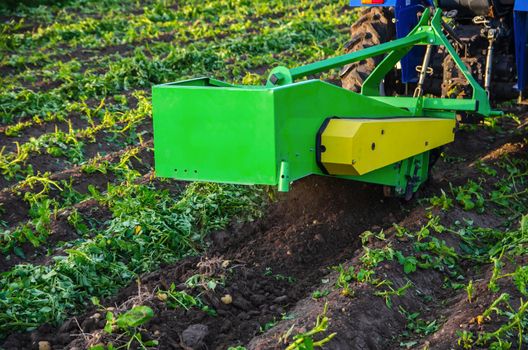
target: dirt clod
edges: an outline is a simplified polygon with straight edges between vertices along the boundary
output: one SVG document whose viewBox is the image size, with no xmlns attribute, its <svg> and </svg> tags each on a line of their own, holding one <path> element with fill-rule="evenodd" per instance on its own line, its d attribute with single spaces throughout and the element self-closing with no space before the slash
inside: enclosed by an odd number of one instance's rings
<svg viewBox="0 0 528 350">
<path fill-rule="evenodd" d="M 201 324 L 195 324 L 190 326 L 182 332 L 181 339 L 181 344 L 184 349 L 189 350 L 198 350 L 206 347 L 204 343 L 205 339 L 209 333 L 209 329 L 207 325 Z"/>
</svg>

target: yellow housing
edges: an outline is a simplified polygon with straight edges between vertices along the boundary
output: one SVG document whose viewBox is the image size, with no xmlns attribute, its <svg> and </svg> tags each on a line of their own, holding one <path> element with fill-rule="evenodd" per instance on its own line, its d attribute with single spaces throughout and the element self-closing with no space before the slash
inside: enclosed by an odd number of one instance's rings
<svg viewBox="0 0 528 350">
<path fill-rule="evenodd" d="M 449 143 L 454 140 L 455 120 L 451 119 L 429 118 L 395 118 L 393 119 L 331 119 L 321 134 L 321 140 L 320 161 L 329 174 L 338 175 L 361 175 Z"/>
</svg>

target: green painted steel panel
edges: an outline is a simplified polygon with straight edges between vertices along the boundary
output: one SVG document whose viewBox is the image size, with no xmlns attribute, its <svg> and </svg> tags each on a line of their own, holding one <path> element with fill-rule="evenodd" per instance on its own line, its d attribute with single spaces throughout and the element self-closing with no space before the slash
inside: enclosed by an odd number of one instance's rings
<svg viewBox="0 0 528 350">
<path fill-rule="evenodd" d="M 169 84 L 153 87 L 153 98 L 155 165 L 156 175 L 162 177 L 178 178 L 184 180 L 197 180 L 249 184 L 277 184 L 277 166 L 275 146 L 275 122 L 273 92 L 263 89 L 252 90 L 228 87 L 207 86 L 202 78 L 193 82 L 188 81 L 183 84 Z"/>
<path fill-rule="evenodd" d="M 278 159 L 289 162 L 290 168 L 290 179 L 295 180 L 311 174 L 323 174 L 317 164 L 315 155 L 316 135 L 324 120 L 329 117 L 368 118 L 405 117 L 411 116 L 410 112 L 372 99 L 331 84 L 318 80 L 309 80 L 280 87 L 275 89 L 275 107 L 277 118 L 277 139 L 281 141 L 278 145 Z"/>
</svg>

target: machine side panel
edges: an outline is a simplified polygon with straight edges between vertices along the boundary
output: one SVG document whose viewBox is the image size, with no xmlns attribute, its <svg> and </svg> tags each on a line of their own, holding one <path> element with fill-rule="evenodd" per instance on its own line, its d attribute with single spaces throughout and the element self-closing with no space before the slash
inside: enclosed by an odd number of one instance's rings
<svg viewBox="0 0 528 350">
<path fill-rule="evenodd" d="M 209 181 L 248 184 L 277 184 L 277 172 L 275 154 L 275 124 L 273 110 L 273 93 L 268 90 L 250 90 L 226 87 L 161 85 L 153 87 L 153 114 L 154 128 L 155 166 L 156 176 L 195 181 Z"/>
</svg>

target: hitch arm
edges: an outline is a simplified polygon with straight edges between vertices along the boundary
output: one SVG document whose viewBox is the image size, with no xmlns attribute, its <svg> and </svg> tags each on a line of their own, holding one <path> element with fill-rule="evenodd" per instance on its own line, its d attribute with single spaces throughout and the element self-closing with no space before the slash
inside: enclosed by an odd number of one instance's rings
<svg viewBox="0 0 528 350">
<path fill-rule="evenodd" d="M 380 64 L 372 71 L 363 84 L 361 94 L 369 96 L 379 96 L 379 85 L 386 75 L 415 45 L 427 45 L 444 46 L 454 61 L 460 71 L 468 81 L 473 91 L 471 102 L 476 106 L 474 113 L 484 116 L 499 116 L 501 112 L 492 110 L 490 105 L 488 96 L 485 91 L 473 77 L 468 69 L 460 58 L 442 30 L 442 11 L 437 9 L 432 18 L 430 10 L 426 8 L 417 26 L 405 37 L 361 50 L 290 69 L 283 66 L 275 67 L 270 73 L 266 86 L 270 87 L 288 85 L 300 78 L 326 71 L 368 58 L 380 55 L 387 54 Z M 447 110 L 456 111 L 460 105 L 455 103 L 451 106 L 447 103 L 443 103 Z"/>
</svg>

